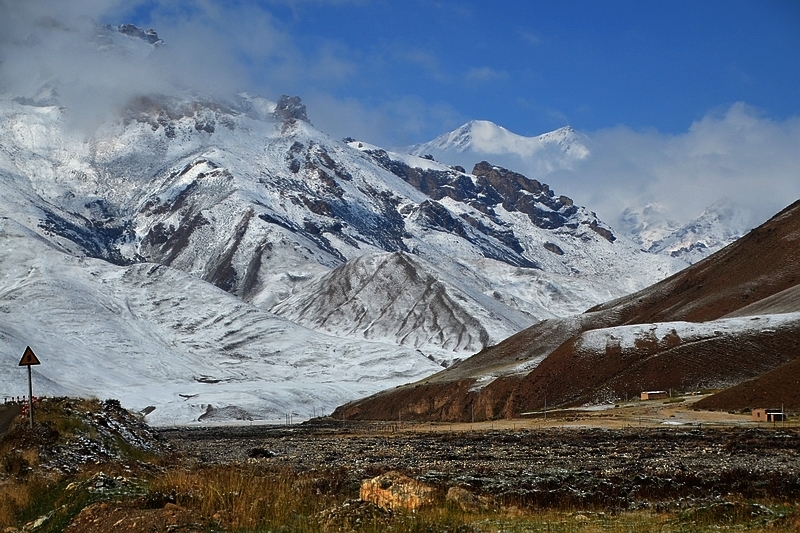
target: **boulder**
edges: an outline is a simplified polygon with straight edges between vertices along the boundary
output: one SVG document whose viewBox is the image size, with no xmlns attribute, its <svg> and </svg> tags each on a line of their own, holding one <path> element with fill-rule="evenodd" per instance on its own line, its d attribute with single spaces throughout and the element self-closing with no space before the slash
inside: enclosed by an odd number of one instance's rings
<svg viewBox="0 0 800 533">
<path fill-rule="evenodd" d="M 362 483 L 360 491 L 360 500 L 371 502 L 382 508 L 395 510 L 400 509 L 412 511 L 432 502 L 433 488 L 398 472 L 389 472 L 368 480 Z"/>
</svg>

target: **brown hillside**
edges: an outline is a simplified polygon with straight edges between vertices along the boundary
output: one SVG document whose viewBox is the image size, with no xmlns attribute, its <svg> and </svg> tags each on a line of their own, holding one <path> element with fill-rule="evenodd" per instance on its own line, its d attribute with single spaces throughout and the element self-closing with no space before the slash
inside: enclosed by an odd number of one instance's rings
<svg viewBox="0 0 800 533">
<path fill-rule="evenodd" d="M 761 408 L 779 408 L 783 406 L 787 411 L 796 412 L 800 411 L 800 357 L 790 362 L 758 377 L 744 382 L 699 401 L 694 406 L 700 409 L 721 410 L 728 411 Z M 795 350 L 800 352 L 800 347 L 795 343 Z"/>
<path fill-rule="evenodd" d="M 783 291 L 741 308 L 734 312 L 725 316 L 727 317 L 739 317 L 766 314 L 789 313 L 800 312 L 800 283 Z"/>
<path fill-rule="evenodd" d="M 541 361 L 567 340 L 583 331 L 609 326 L 612 322 L 607 314 L 593 313 L 564 318 L 547 319 L 510 337 L 494 347 L 489 347 L 476 354 L 425 380 L 432 382 L 448 382 L 461 379 L 481 377 L 487 374 L 502 375 L 520 373 L 519 367 L 528 363 Z"/>
<path fill-rule="evenodd" d="M 730 386 L 768 373 L 776 368 L 792 368 L 784 365 L 800 360 L 800 317 L 780 327 L 746 331 L 717 331 L 700 338 L 681 339 L 676 334 L 648 340 L 646 328 L 635 348 L 623 350 L 610 346 L 598 351 L 581 349 L 577 337 L 563 344 L 527 375 L 505 375 L 482 386 L 470 378 L 451 383 L 427 381 L 391 390 L 341 407 L 337 416 L 352 419 L 399 419 L 463 421 L 513 417 L 548 406 L 572 406 L 638 396 L 642 390 L 664 390 L 689 391 Z M 792 404 L 787 391 L 790 385 L 770 388 L 773 381 L 786 377 L 785 373 L 778 373 L 758 389 L 763 394 L 774 391 L 788 405 Z M 735 404 L 722 396 L 718 407 L 707 400 L 709 408 L 738 409 L 750 406 L 747 400 Z M 800 399 L 800 388 L 794 395 Z"/>
<path fill-rule="evenodd" d="M 351 418 L 373 419 L 396 418 L 398 411 L 405 411 L 409 417 L 431 420 L 464 420 L 511 416 L 543 406 L 546 397 L 548 405 L 570 405 L 635 395 L 644 389 L 689 389 L 734 385 L 768 372 L 800 357 L 797 347 L 800 340 L 800 326 L 796 322 L 790 327 L 730 335 L 722 333 L 698 340 L 641 338 L 633 349 L 617 352 L 612 344 L 595 354 L 577 349 L 583 332 L 627 325 L 673 322 L 706 322 L 724 317 L 787 312 L 800 309 L 800 210 L 799 200 L 735 243 L 679 273 L 638 293 L 596 307 L 581 316 L 543 321 L 423 382 L 397 388 L 338 408 L 335 415 Z"/>
<path fill-rule="evenodd" d="M 581 351 L 571 342 L 563 345 L 515 386 L 503 413 L 507 415 L 542 408 L 546 395 L 549 405 L 577 405 L 601 402 L 608 399 L 634 397 L 644 390 L 669 390 L 688 391 L 729 386 L 761 375 L 800 357 L 800 318 L 781 328 L 733 332 L 718 331 L 706 338 L 683 340 L 678 337 L 648 340 L 643 337 L 637 347 L 628 351 L 609 349 L 597 352 Z"/>
<path fill-rule="evenodd" d="M 617 313 L 619 324 L 626 324 L 683 320 L 697 322 L 714 320 L 800 283 L 800 201 L 794 203 L 742 238 L 702 261 L 642 291 L 596 307 L 589 311 L 611 311 Z"/>
</svg>

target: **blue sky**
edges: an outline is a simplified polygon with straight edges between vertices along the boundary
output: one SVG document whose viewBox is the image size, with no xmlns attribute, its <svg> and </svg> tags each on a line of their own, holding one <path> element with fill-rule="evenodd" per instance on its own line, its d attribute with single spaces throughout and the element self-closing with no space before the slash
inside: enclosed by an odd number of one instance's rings
<svg viewBox="0 0 800 533">
<path fill-rule="evenodd" d="M 623 209 L 658 202 L 669 217 L 686 222 L 714 202 L 730 201 L 745 208 L 756 224 L 800 197 L 800 0 L 535 1 L 357 0 L 0 0 L 0 94 L 24 94 L 50 75 L 62 78 L 62 99 L 70 102 L 75 116 L 91 117 L 138 92 L 168 92 L 176 87 L 213 95 L 246 90 L 274 100 L 282 94 L 301 96 L 313 124 L 336 139 L 351 136 L 389 148 L 427 141 L 472 119 L 488 119 L 520 135 L 538 135 L 569 124 L 589 138 L 593 154 L 577 169 L 542 178 L 558 193 L 569 195 L 613 224 Z M 122 66 L 85 45 L 92 21 L 116 25 L 127 22 L 156 29 L 166 43 L 152 63 L 135 57 Z"/>
<path fill-rule="evenodd" d="M 298 94 L 309 102 L 336 102 L 345 109 L 356 107 L 366 122 L 371 117 L 388 125 L 382 134 L 353 120 L 352 127 L 380 137 L 367 140 L 383 144 L 421 143 L 470 119 L 489 119 L 521 135 L 536 135 L 568 124 L 583 132 L 621 125 L 637 129 L 654 128 L 663 133 L 679 133 L 710 112 L 742 101 L 777 121 L 800 114 L 800 2 L 792 0 L 752 1 L 576 1 L 542 2 L 523 0 L 499 1 L 288 1 L 146 2 L 129 15 L 139 24 L 155 26 L 169 43 L 172 32 L 190 21 L 225 36 L 237 32 L 231 52 L 243 65 L 246 76 L 241 82 L 274 98 L 280 93 Z M 358 130 L 346 134 L 364 136 Z"/>
<path fill-rule="evenodd" d="M 748 2 L 548 2 L 516 1 L 512 2 L 458 2 L 426 8 L 427 2 L 379 3 L 372 6 L 329 6 L 322 10 L 300 9 L 298 15 L 286 14 L 288 25 L 311 47 L 319 38 L 342 43 L 362 65 L 351 87 L 334 88 L 337 94 L 366 99 L 399 99 L 406 96 L 452 108 L 456 116 L 489 119 L 523 135 L 535 135 L 567 124 L 584 131 L 622 124 L 636 128 L 654 127 L 663 132 L 679 132 L 714 108 L 742 100 L 780 118 L 800 112 L 800 3 L 775 4 Z"/>
</svg>

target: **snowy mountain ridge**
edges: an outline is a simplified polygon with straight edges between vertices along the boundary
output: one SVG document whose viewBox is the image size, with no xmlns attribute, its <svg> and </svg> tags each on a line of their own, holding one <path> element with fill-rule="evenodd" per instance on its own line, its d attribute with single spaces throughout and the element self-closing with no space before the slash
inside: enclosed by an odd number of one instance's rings
<svg viewBox="0 0 800 533">
<path fill-rule="evenodd" d="M 524 161 L 535 167 L 538 172 L 537 178 L 560 168 L 570 168 L 574 162 L 586 158 L 590 153 L 584 142 L 585 137 L 568 126 L 534 137 L 527 137 L 516 134 L 490 121 L 482 120 L 473 120 L 451 132 L 443 134 L 429 142 L 408 147 L 404 150 L 416 156 L 431 155 L 436 159 L 451 165 L 457 165 L 467 168 L 482 160 L 488 160 L 510 168 L 521 168 L 518 163 Z"/>
<path fill-rule="evenodd" d="M 752 408 L 757 405 L 800 405 L 796 387 L 799 366 L 797 348 L 800 337 L 800 291 L 795 267 L 800 257 L 800 200 L 795 202 L 735 242 L 699 262 L 643 290 L 597 306 L 581 314 L 545 320 L 430 377 L 338 407 L 335 416 L 363 419 L 382 419 L 401 410 L 404 419 L 448 421 L 491 420 L 497 417 L 514 417 L 544 408 L 613 404 L 647 390 L 697 391 L 707 387 L 732 389 L 702 402 L 713 409 Z"/>
<path fill-rule="evenodd" d="M 663 210 L 657 205 L 647 205 L 640 209 L 627 209 L 620 218 L 619 228 L 622 232 L 649 252 L 660 254 L 668 254 L 692 264 L 708 256 L 743 236 L 749 229 L 749 222 L 742 211 L 734 205 L 723 201 L 711 205 L 698 217 L 683 225 L 664 217 Z"/>
<path fill-rule="evenodd" d="M 413 350 L 378 342 L 353 341 L 308 330 L 259 308 L 179 270 L 146 262 L 123 267 L 100 260 L 66 254 L 5 216 L 0 221 L 0 239 L 4 252 L 0 258 L 0 361 L 6 369 L 15 369 L 23 348 L 31 345 L 42 364 L 33 370 L 33 388 L 36 395 L 81 395 L 120 399 L 126 407 L 138 410 L 155 407 L 146 420 L 157 425 L 192 422 L 200 418 L 280 421 L 288 412 L 301 419 L 330 410 L 344 401 L 431 374 L 442 367 Z M 28 394 L 23 373 L 10 370 L 0 376 L 0 397 Z"/>
<path fill-rule="evenodd" d="M 432 158 L 445 164 L 469 169 L 479 161 L 488 160 L 511 169 L 523 169 L 532 177 L 542 180 L 559 171 L 574 170 L 577 164 L 591 156 L 589 137 L 568 126 L 538 136 L 526 137 L 511 132 L 501 126 L 485 120 L 473 120 L 452 131 L 439 136 L 431 141 L 402 149 L 413 155 Z M 611 226 L 651 253 L 669 255 L 691 264 L 707 256 L 737 239 L 750 229 L 750 223 L 740 209 L 729 203 L 723 202 L 708 207 L 704 213 L 682 225 L 666 217 L 662 206 L 655 204 L 627 208 L 616 221 L 611 221 Z"/>
<path fill-rule="evenodd" d="M 555 193 L 547 184 L 483 159 L 468 171 L 354 141 L 338 142 L 314 128 L 299 97 L 282 96 L 276 103 L 247 93 L 227 98 L 200 97 L 180 92 L 136 94 L 116 113 L 87 129 L 59 99 L 59 79 L 50 79 L 30 93 L 0 97 L 1 245 L 5 250 L 0 288 L 0 346 L 9 355 L 29 344 L 53 364 L 34 370 L 49 393 L 121 396 L 134 407 L 156 406 L 150 420 L 198 420 L 200 409 L 227 409 L 237 417 L 262 418 L 284 413 L 291 405 L 308 411 L 318 404 L 329 405 L 426 375 L 493 344 L 542 319 L 566 316 L 642 288 L 684 267 L 685 262 L 646 252 L 565 195 Z M 94 44 L 122 62 L 159 51 L 156 33 L 127 27 L 102 27 Z M 541 142 L 560 153 L 576 144 L 574 131 L 564 130 Z M 16 381 L 4 376 L 0 394 L 21 394 Z M 102 358 L 108 357 L 82 381 L 79 369 Z M 202 383 L 201 393 L 184 385 Z"/>
</svg>

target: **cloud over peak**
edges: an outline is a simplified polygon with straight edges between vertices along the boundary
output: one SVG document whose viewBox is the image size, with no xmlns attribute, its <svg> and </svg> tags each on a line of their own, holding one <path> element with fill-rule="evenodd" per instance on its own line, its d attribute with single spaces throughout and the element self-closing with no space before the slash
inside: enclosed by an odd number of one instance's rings
<svg viewBox="0 0 800 533">
<path fill-rule="evenodd" d="M 759 223 L 800 197 L 800 116 L 780 121 L 764 116 L 755 108 L 739 102 L 724 109 L 710 113 L 693 123 L 684 133 L 668 135 L 652 130 L 638 131 L 622 126 L 600 130 L 590 134 L 592 156 L 580 164 L 571 176 L 560 176 L 573 187 L 583 191 L 582 200 L 611 219 L 626 208 L 657 203 L 663 205 L 673 218 L 684 222 L 698 215 L 715 202 L 727 199 L 750 213 L 753 225 Z"/>
<path fill-rule="evenodd" d="M 246 71 L 238 61 L 234 61 L 236 41 L 209 25 L 208 17 L 202 13 L 177 20 L 163 32 L 159 31 L 165 42 L 162 47 L 135 32 L 120 33 L 118 25 L 127 22 L 124 2 L 105 0 L 84 1 L 68 0 L 27 0 L 23 2 L 0 1 L 0 92 L 7 97 L 35 98 L 47 87 L 56 95 L 58 104 L 64 106 L 71 118 L 86 125 L 102 118 L 136 95 L 154 93 L 173 95 L 187 91 L 214 96 L 231 94 L 249 88 Z M 113 23 L 104 22 L 116 18 Z"/>
</svg>

